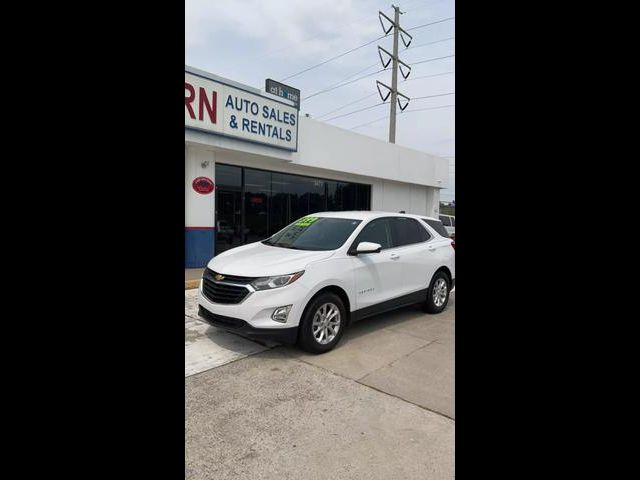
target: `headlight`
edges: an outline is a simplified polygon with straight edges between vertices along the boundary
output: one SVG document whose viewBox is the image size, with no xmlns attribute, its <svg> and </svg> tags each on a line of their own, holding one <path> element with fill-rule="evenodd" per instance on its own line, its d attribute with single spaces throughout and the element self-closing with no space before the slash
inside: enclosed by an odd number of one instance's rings
<svg viewBox="0 0 640 480">
<path fill-rule="evenodd" d="M 265 290 L 283 287 L 290 284 L 294 282 L 301 277 L 304 271 L 286 275 L 267 277 L 263 277 L 255 280 L 251 283 L 252 287 L 256 290 Z"/>
</svg>

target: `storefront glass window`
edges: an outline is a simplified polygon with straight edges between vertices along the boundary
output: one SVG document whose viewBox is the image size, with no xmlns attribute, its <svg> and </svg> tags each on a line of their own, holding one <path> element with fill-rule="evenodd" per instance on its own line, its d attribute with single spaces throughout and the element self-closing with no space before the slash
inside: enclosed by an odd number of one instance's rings
<svg viewBox="0 0 640 480">
<path fill-rule="evenodd" d="M 291 218 L 291 187 L 288 179 L 289 175 L 274 172 L 272 175 L 272 199 L 270 211 L 270 235 L 280 230 L 290 223 L 289 218 Z"/>
<path fill-rule="evenodd" d="M 370 210 L 371 185 L 357 184 L 357 197 L 355 210 Z"/>
<path fill-rule="evenodd" d="M 245 239 L 244 243 L 250 243 L 264 239 L 269 236 L 269 204 L 271 193 L 271 172 L 249 169 L 245 169 L 245 194 L 244 192 L 245 216 Z"/>
<path fill-rule="evenodd" d="M 241 236 L 241 224 L 242 214 L 241 201 L 242 169 L 239 167 L 224 165 L 216 165 L 215 184 L 216 182 L 215 199 L 216 216 L 215 214 L 216 236 L 215 247 L 216 253 L 220 253 L 226 250 L 243 244 Z"/>
<path fill-rule="evenodd" d="M 369 210 L 371 189 L 369 185 L 333 181 L 310 177 L 246 168 L 216 164 L 216 222 L 220 224 L 216 238 L 216 254 L 232 247 L 265 239 L 291 223 L 295 220 L 311 213 L 322 211 Z"/>
</svg>

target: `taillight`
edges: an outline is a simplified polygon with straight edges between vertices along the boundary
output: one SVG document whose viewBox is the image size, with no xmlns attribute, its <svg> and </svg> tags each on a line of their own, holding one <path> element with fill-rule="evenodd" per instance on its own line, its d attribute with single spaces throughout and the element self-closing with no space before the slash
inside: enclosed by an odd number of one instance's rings
<svg viewBox="0 0 640 480">
<path fill-rule="evenodd" d="M 455 238 L 452 238 L 452 242 L 451 245 L 454 249 L 455 251 Z"/>
</svg>

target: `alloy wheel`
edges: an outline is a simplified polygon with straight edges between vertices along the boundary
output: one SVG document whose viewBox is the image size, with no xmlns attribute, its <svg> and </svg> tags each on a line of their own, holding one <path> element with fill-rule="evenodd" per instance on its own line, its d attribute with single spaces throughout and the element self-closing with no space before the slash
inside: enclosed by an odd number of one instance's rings
<svg viewBox="0 0 640 480">
<path fill-rule="evenodd" d="M 334 340 L 340 329 L 341 325 L 341 318 L 340 311 L 336 305 L 332 303 L 325 303 L 318 308 L 313 318 L 312 325 L 312 332 L 315 339 L 320 345 L 325 345 Z"/>
<path fill-rule="evenodd" d="M 447 289 L 448 289 L 446 280 L 442 278 L 438 278 L 435 283 L 433 289 L 433 302 L 436 307 L 440 307 L 444 304 L 447 297 Z"/>
</svg>

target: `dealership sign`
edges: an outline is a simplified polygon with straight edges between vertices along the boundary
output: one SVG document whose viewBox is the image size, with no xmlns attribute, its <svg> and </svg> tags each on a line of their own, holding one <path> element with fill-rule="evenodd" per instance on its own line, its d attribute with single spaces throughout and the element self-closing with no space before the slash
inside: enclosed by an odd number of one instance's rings
<svg viewBox="0 0 640 480">
<path fill-rule="evenodd" d="M 286 98 L 294 102 L 295 106 L 299 109 L 300 105 L 300 90 L 287 85 L 281 83 L 271 79 L 265 79 L 265 91 L 283 98 Z"/>
<path fill-rule="evenodd" d="M 298 110 L 293 106 L 197 75 L 185 71 L 185 127 L 197 129 L 216 134 L 268 145 L 293 151 L 297 151 Z"/>
<path fill-rule="evenodd" d="M 206 177 L 197 177 L 192 181 L 192 186 L 195 191 L 201 194 L 208 194 L 212 192 L 215 188 L 215 184 L 210 178 Z"/>
</svg>

